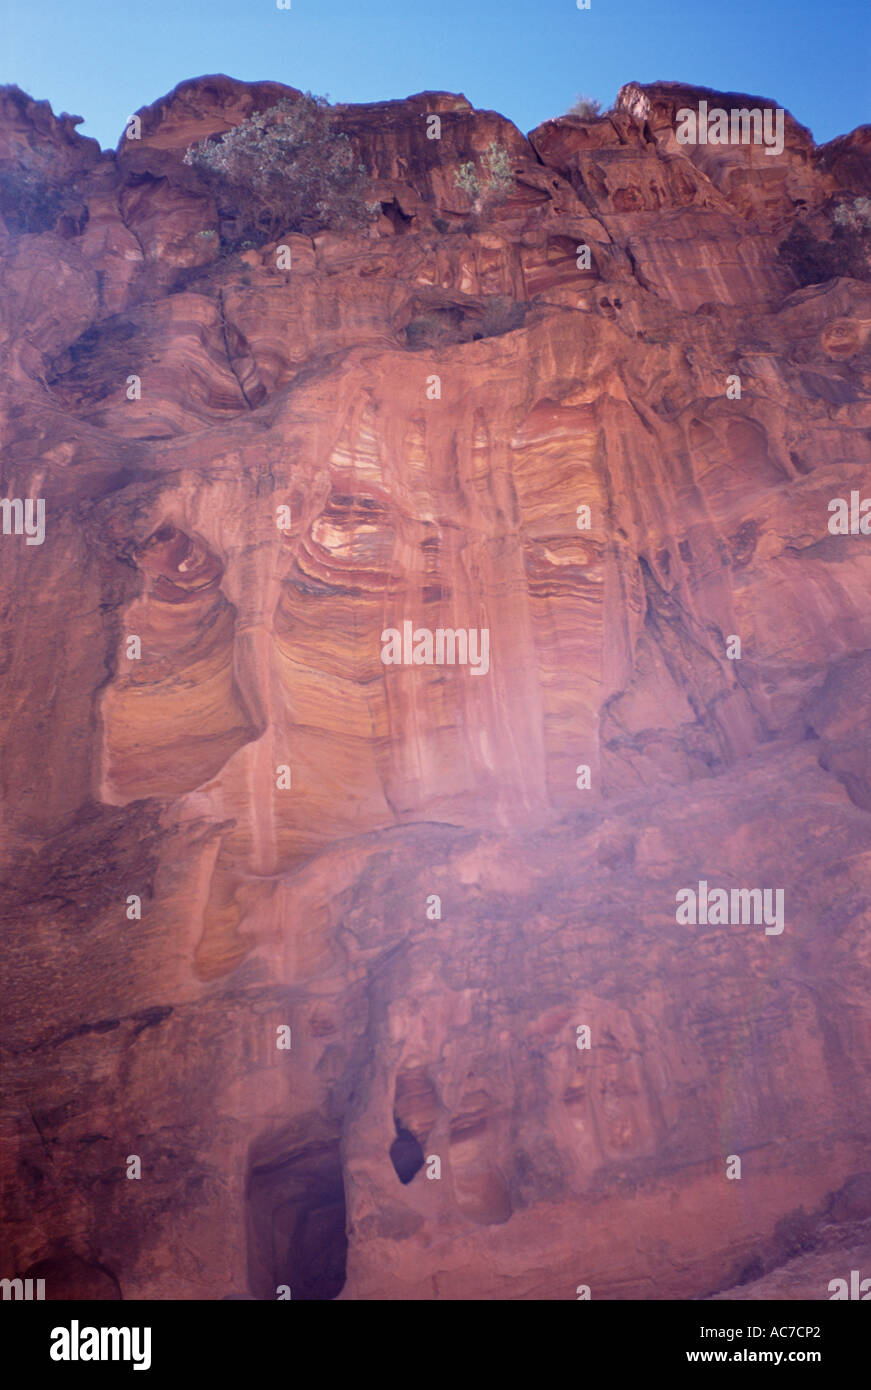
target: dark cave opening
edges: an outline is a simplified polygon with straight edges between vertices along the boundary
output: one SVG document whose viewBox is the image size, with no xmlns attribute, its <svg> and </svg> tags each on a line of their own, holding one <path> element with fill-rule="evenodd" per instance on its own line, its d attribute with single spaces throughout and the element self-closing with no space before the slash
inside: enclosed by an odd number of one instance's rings
<svg viewBox="0 0 871 1390">
<path fill-rule="evenodd" d="M 381 202 L 380 206 L 382 214 L 393 224 L 396 234 L 402 234 L 408 231 L 412 222 L 412 216 L 405 214 L 395 199 L 388 202 Z"/>
<path fill-rule="evenodd" d="M 390 1148 L 390 1159 L 401 1183 L 408 1184 L 424 1164 L 425 1158 L 421 1145 L 412 1132 L 397 1125 L 397 1135 Z"/>
<path fill-rule="evenodd" d="M 347 1256 L 346 1206 L 339 1140 L 319 1140 L 273 1156 L 264 1155 L 250 1166 L 248 1188 L 249 1283 L 255 1298 L 276 1300 L 278 1287 L 288 1286 L 292 1300 L 324 1301 L 334 1299 L 345 1285 Z"/>
</svg>

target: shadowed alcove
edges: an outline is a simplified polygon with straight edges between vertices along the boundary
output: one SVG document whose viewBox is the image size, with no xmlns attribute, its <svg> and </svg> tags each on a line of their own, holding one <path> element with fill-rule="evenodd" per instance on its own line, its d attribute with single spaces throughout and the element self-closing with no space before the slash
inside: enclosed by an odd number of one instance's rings
<svg viewBox="0 0 871 1390">
<path fill-rule="evenodd" d="M 347 1250 L 345 1195 L 338 1135 L 324 1134 L 322 1124 L 315 1119 L 308 1135 L 299 1126 L 253 1144 L 249 1160 L 247 1195 L 249 1287 L 256 1298 L 275 1300 L 279 1286 L 289 1286 L 292 1300 L 331 1300 L 339 1294 L 345 1282 Z"/>
</svg>

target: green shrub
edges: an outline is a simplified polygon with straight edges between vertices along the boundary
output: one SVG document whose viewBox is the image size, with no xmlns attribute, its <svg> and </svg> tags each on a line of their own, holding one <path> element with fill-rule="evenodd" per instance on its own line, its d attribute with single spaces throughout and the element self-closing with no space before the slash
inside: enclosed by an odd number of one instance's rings
<svg viewBox="0 0 871 1390">
<path fill-rule="evenodd" d="M 600 101 L 580 94 L 565 114 L 579 117 L 586 120 L 596 119 L 601 114 L 602 106 Z"/>
<path fill-rule="evenodd" d="M 834 213 L 833 220 L 836 226 L 859 232 L 867 232 L 871 227 L 871 199 L 864 197 L 858 197 L 853 200 L 852 205 L 842 204 L 837 207 Z"/>
<path fill-rule="evenodd" d="M 460 325 L 462 321 L 462 314 L 455 310 L 437 310 L 421 314 L 409 322 L 406 328 L 406 340 L 410 348 L 417 349 L 428 347 L 434 348 L 461 341 Z"/>
<path fill-rule="evenodd" d="M 830 214 L 830 235 L 824 239 L 817 237 L 803 221 L 796 222 L 786 239 L 778 246 L 778 259 L 792 270 L 802 288 L 841 276 L 871 281 L 871 199 L 857 198 L 850 203 L 840 203 Z"/>
<path fill-rule="evenodd" d="M 487 296 L 480 320 L 480 331 L 483 337 L 501 336 L 522 326 L 526 317 L 526 305 L 500 296 Z"/>
<path fill-rule="evenodd" d="M 58 218 L 67 203 L 67 196 L 65 190 L 56 186 L 37 168 L 19 167 L 0 172 L 0 212 L 10 231 L 15 234 L 36 233 L 54 229 Z"/>
<path fill-rule="evenodd" d="M 486 154 L 480 162 L 480 170 L 473 161 L 464 162 L 455 173 L 455 184 L 471 198 L 473 214 L 481 214 L 502 203 L 507 199 L 514 185 L 514 178 L 509 154 L 505 148 L 491 141 Z"/>
<path fill-rule="evenodd" d="M 226 246 L 236 249 L 246 240 L 257 246 L 293 230 L 309 234 L 324 228 L 340 231 L 362 228 L 372 220 L 378 205 L 366 201 L 368 182 L 364 167 L 356 162 L 350 139 L 335 128 L 335 119 L 325 98 L 307 93 L 294 100 L 283 99 L 263 114 L 257 111 L 218 140 L 205 139 L 187 150 L 183 161 L 201 172 L 214 194 L 222 220 L 222 238 Z"/>
<path fill-rule="evenodd" d="M 523 326 L 529 304 L 512 301 L 506 297 L 489 295 L 481 301 L 424 310 L 409 322 L 405 330 L 407 344 L 411 349 L 436 348 L 502 335 Z"/>
</svg>

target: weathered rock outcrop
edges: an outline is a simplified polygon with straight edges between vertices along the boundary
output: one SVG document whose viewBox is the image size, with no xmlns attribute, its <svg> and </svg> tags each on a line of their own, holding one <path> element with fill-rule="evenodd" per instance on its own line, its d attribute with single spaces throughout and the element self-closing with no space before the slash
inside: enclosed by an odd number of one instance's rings
<svg viewBox="0 0 871 1390">
<path fill-rule="evenodd" d="M 677 143 L 677 108 L 718 95 L 669 83 L 626 86 L 608 117 L 549 121 L 525 138 L 506 120 L 445 92 L 338 110 L 382 205 L 370 235 L 288 234 L 289 271 L 272 244 L 222 255 L 216 204 L 183 152 L 294 90 L 215 77 L 188 82 L 141 114 L 141 135 L 108 154 L 14 88 L 0 102 L 0 170 L 49 169 L 60 203 L 0 231 L 3 496 L 45 500 L 45 542 L 0 535 L 2 584 L 5 1245 L 15 1272 L 45 1275 L 48 1297 L 271 1298 L 286 1283 L 296 1298 L 523 1299 L 726 1296 L 826 1296 L 842 1250 L 868 1246 L 871 795 L 871 535 L 829 533 L 830 500 L 871 494 L 871 274 L 801 285 L 778 251 L 797 219 L 822 229 L 836 204 L 868 192 L 870 126 L 821 148 L 789 117 L 784 150 Z M 675 894 L 700 884 L 784 890 L 785 926 L 678 924 Z M 489 631 L 489 667 L 383 664 L 382 631 L 404 625 Z M 507 202 L 476 219 L 454 173 L 495 142 L 510 154 L 515 187 Z"/>
</svg>

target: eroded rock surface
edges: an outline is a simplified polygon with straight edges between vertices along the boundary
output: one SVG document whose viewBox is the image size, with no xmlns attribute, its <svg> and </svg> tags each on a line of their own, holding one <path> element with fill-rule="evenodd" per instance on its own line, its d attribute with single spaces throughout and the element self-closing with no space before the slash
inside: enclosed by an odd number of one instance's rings
<svg viewBox="0 0 871 1390">
<path fill-rule="evenodd" d="M 213 77 L 188 82 L 141 114 L 141 137 L 107 154 L 15 88 L 2 94 L 0 173 L 39 159 L 66 196 L 41 230 L 2 229 L 3 496 L 45 499 L 45 543 L 1 535 L 5 971 L 4 1239 L 15 1272 L 46 1276 L 48 1297 L 272 1298 L 280 1284 L 302 1298 L 487 1299 L 667 1297 L 825 1297 L 843 1249 L 867 1249 L 871 958 L 871 536 L 829 533 L 829 500 L 871 494 L 871 274 L 801 285 L 777 251 L 799 217 L 818 227 L 836 203 L 868 192 L 870 127 L 821 148 L 788 116 L 784 151 L 677 144 L 675 110 L 712 93 L 668 83 L 626 87 L 608 117 L 549 121 L 525 138 L 505 119 L 446 92 L 339 110 L 382 203 L 370 235 L 286 235 L 292 269 L 279 269 L 275 244 L 222 255 L 215 203 L 183 153 L 294 90 Z M 784 889 L 785 927 L 677 924 L 674 895 L 699 884 Z M 490 667 L 383 665 L 381 633 L 409 619 L 418 627 L 489 630 Z M 516 183 L 507 202 L 476 219 L 454 173 L 494 142 L 509 152 Z"/>
</svg>

